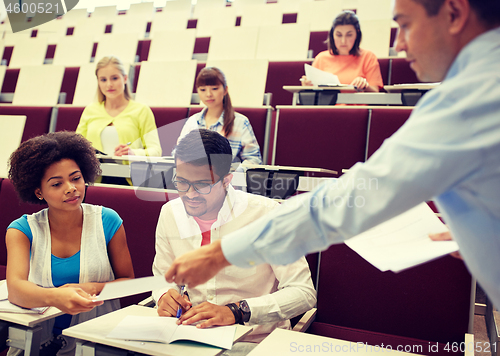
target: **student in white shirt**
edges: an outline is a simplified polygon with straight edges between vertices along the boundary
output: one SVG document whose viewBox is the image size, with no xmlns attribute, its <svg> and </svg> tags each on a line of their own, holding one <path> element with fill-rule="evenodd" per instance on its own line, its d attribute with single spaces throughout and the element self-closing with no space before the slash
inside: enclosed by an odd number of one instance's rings
<svg viewBox="0 0 500 356">
<path fill-rule="evenodd" d="M 203 244 L 217 241 L 275 209 L 278 203 L 268 198 L 235 190 L 230 183 L 233 175 L 229 173 L 232 159 L 231 148 L 228 140 L 216 132 L 204 129 L 191 131 L 181 140 L 175 151 L 176 171 L 174 182 L 179 192 L 180 197 L 165 204 L 161 210 L 156 233 L 156 254 L 153 266 L 154 275 L 163 275 L 176 257 L 198 248 Z M 178 285 L 172 284 L 167 288 L 152 292 L 161 316 L 175 316 L 179 306 L 184 310 L 180 322 L 190 324 L 204 319 L 198 326 L 202 328 L 217 325 L 245 324 L 254 326 L 253 330 L 243 341 L 258 343 L 275 328 L 290 328 L 289 319 L 311 309 L 316 304 L 316 293 L 313 287 L 307 262 L 303 257 L 296 262 L 285 266 L 264 264 L 250 268 L 228 267 L 200 286 L 188 289 L 189 298 L 182 299 Z"/>
</svg>

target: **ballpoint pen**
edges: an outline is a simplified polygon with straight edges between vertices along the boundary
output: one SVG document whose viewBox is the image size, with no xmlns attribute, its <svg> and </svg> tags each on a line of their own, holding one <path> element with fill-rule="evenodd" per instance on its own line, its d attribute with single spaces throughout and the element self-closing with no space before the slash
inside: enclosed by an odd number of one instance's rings
<svg viewBox="0 0 500 356">
<path fill-rule="evenodd" d="M 182 310 L 181 306 L 179 306 L 177 312 L 176 317 L 179 318 L 180 318 L 182 314 Z M 185 286 L 186 285 L 181 285 L 180 288 L 180 293 L 181 297 L 183 297 Z"/>
</svg>

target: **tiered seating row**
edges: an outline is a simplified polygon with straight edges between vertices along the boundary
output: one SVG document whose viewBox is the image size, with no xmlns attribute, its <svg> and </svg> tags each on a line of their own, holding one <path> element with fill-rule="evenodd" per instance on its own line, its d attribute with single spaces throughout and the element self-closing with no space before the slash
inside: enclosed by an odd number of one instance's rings
<svg viewBox="0 0 500 356">
<path fill-rule="evenodd" d="M 382 143 L 404 123 L 411 113 L 412 108 L 366 107 L 302 107 L 278 106 L 275 121 L 271 107 L 254 108 L 234 108 L 249 118 L 260 146 L 264 161 L 269 164 L 324 168 L 339 171 L 349 168 L 357 162 L 366 160 Z M 19 107 L 7 105 L 0 105 L 0 115 L 26 115 L 27 119 L 22 141 L 44 133 L 65 130 L 74 131 L 77 126 L 84 107 L 63 106 L 51 107 Z M 199 107 L 188 107 L 152 108 L 156 121 L 164 155 L 169 155 L 175 145 L 186 118 L 200 110 Z"/>
<path fill-rule="evenodd" d="M 269 62 L 267 68 L 267 75 L 263 72 L 265 83 L 264 92 L 272 94 L 271 105 L 290 105 L 292 101 L 292 93 L 283 90 L 284 85 L 299 85 L 299 78 L 304 74 L 304 63 L 310 63 L 309 59 L 303 61 Z M 379 58 L 384 85 L 407 83 L 413 83 L 417 81 L 415 75 L 404 58 Z M 53 84 L 60 87 L 60 93 L 66 93 L 65 103 L 72 104 L 79 81 L 88 82 L 94 78 L 94 64 L 89 64 L 82 67 L 66 67 L 63 75 L 61 84 Z M 6 70 L 1 92 L 3 94 L 12 93 L 16 91 L 20 70 L 10 68 Z M 185 89 L 190 91 L 181 97 L 182 105 L 189 105 L 190 92 L 196 92 L 194 81 L 198 72 L 207 64 L 200 62 L 196 66 L 196 72 L 189 75 L 189 80 L 187 71 L 183 74 L 189 82 Z M 84 88 L 88 95 L 79 95 L 79 105 L 91 101 L 96 89 L 92 86 L 92 88 Z M 137 64 L 133 70 L 132 91 L 136 91 L 140 75 L 141 64 Z M 234 83 L 230 85 L 233 93 L 249 83 Z M 179 103 L 168 102 L 174 98 L 170 95 L 163 100 L 165 106 L 179 105 Z M 80 78 L 81 68 L 85 68 L 85 74 Z M 148 83 L 143 83 L 145 88 L 149 87 Z M 163 102 L 161 96 L 157 101 Z M 178 84 L 176 90 L 180 89 Z M 155 102 L 154 106 L 159 106 Z"/>
</svg>

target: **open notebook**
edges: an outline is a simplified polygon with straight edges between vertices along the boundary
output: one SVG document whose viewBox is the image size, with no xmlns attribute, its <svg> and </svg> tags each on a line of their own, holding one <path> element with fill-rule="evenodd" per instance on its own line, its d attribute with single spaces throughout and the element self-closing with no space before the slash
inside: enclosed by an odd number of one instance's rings
<svg viewBox="0 0 500 356">
<path fill-rule="evenodd" d="M 231 349 L 233 342 L 236 329 L 236 326 L 221 326 L 204 329 L 199 329 L 193 325 L 176 325 L 178 319 L 173 317 L 145 316 L 135 316 L 127 315 L 107 336 L 107 338 L 119 339 L 123 340 L 146 341 L 165 343 L 171 343 L 178 340 L 194 341 L 226 349 Z"/>
</svg>

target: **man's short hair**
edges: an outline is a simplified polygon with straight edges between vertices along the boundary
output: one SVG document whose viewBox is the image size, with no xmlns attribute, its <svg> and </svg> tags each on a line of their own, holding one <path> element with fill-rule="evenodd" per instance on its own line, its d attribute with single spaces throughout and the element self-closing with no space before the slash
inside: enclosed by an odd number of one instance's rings
<svg viewBox="0 0 500 356">
<path fill-rule="evenodd" d="M 232 161 L 232 150 L 228 140 L 223 136 L 216 132 L 205 129 L 198 129 L 190 132 L 180 140 L 175 150 L 175 161 L 179 160 L 197 166 L 209 165 L 210 169 L 220 177 L 223 177 L 229 173 Z"/>
<path fill-rule="evenodd" d="M 493 27 L 500 24 L 500 0 L 469 0 L 470 5 L 472 9 L 476 12 L 480 19 L 484 21 L 487 27 Z M 413 1 L 421 4 L 425 9 L 429 17 L 430 16 L 435 16 L 439 11 L 444 3 L 445 0 L 413 0 Z"/>
</svg>

